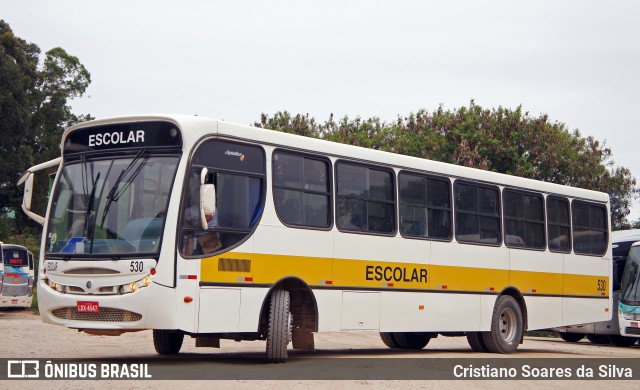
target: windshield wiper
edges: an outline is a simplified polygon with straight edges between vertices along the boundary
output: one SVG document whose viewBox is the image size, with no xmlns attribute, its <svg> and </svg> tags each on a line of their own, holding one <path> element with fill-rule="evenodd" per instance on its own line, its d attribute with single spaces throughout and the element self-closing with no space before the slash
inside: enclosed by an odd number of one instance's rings
<svg viewBox="0 0 640 390">
<path fill-rule="evenodd" d="M 111 204 L 118 201 L 119 199 L 131 185 L 134 179 L 143 168 L 144 164 L 139 164 L 127 180 L 126 185 L 118 191 L 117 191 L 120 184 L 146 151 L 147 150 L 140 150 L 128 166 L 124 169 L 123 169 L 106 196 L 106 202 L 100 226 L 102 228 Z"/>
<path fill-rule="evenodd" d="M 96 177 L 92 184 L 92 188 L 89 200 L 85 217 L 85 225 L 84 229 L 83 234 L 85 238 L 89 236 L 89 231 L 94 224 L 91 215 L 95 201 L 95 194 L 97 187 L 97 183 L 100 177 L 100 173 L 99 171 Z"/>
</svg>

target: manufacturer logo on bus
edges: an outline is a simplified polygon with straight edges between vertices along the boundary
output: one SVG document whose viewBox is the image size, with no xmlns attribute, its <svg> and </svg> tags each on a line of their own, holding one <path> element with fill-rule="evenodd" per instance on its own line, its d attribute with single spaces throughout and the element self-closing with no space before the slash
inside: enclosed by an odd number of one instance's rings
<svg viewBox="0 0 640 390">
<path fill-rule="evenodd" d="M 244 161 L 245 157 L 245 155 L 240 152 L 234 151 L 226 150 L 225 155 L 230 156 L 234 156 L 239 157 L 240 161 Z"/>
</svg>

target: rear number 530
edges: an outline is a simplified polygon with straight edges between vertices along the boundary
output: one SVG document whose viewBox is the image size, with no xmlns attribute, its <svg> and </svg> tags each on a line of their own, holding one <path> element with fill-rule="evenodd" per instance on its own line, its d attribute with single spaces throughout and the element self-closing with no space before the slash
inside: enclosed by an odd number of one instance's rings
<svg viewBox="0 0 640 390">
<path fill-rule="evenodd" d="M 597 291 L 604 292 L 607 290 L 607 285 L 606 280 L 600 279 L 597 282 Z"/>
<path fill-rule="evenodd" d="M 130 266 L 130 271 L 133 272 L 142 272 L 144 267 L 144 263 L 141 261 L 131 261 Z"/>
</svg>

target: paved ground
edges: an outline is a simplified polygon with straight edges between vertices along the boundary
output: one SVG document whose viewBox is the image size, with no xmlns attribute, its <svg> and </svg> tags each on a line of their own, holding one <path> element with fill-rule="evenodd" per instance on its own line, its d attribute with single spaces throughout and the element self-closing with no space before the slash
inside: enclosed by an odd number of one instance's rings
<svg viewBox="0 0 640 390">
<path fill-rule="evenodd" d="M 640 345 L 626 348 L 593 345 L 585 341 L 578 343 L 568 343 L 558 339 L 534 338 L 528 337 L 515 354 L 505 355 L 472 353 L 464 337 L 440 337 L 432 340 L 426 348 L 420 351 L 405 352 L 386 348 L 375 331 L 352 333 L 323 333 L 315 335 L 316 352 L 291 351 L 290 356 L 294 358 L 372 358 L 376 359 L 393 358 L 441 359 L 446 358 L 477 358 L 479 366 L 486 358 L 516 359 L 539 358 L 640 358 Z M 159 359 L 154 350 L 151 332 L 147 331 L 126 334 L 116 337 L 89 335 L 65 328 L 42 323 L 39 318 L 28 311 L 0 311 L 0 322 L 3 330 L 0 339 L 0 358 L 67 358 L 82 359 L 91 358 L 104 359 L 125 357 Z M 577 384 L 583 389 L 609 387 L 612 382 L 594 381 L 535 381 L 515 383 L 511 381 L 373 381 L 369 380 L 349 381 L 273 381 L 238 380 L 234 381 L 189 381 L 189 390 L 212 387 L 262 389 L 289 387 L 304 388 L 329 387 L 333 389 L 368 388 L 441 388 L 444 384 L 448 388 L 502 388 L 525 387 L 538 388 L 542 386 L 574 390 Z M 186 338 L 180 356 L 187 358 L 207 358 L 215 359 L 260 358 L 264 352 L 265 342 L 238 342 L 223 340 L 221 349 L 197 348 L 193 339 Z M 184 387 L 185 381 L 55 381 L 54 388 L 92 388 L 99 389 L 125 386 L 129 388 L 167 388 Z M 0 388 L 33 388 L 52 387 L 50 382 L 6 381 L 0 384 Z M 640 381 L 616 381 L 614 385 L 624 388 L 638 388 Z"/>
</svg>

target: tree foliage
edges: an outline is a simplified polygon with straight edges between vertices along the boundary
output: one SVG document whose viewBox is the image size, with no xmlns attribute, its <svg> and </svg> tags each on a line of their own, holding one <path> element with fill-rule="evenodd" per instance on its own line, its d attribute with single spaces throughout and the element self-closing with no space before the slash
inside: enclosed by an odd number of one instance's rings
<svg viewBox="0 0 640 390">
<path fill-rule="evenodd" d="M 77 58 L 69 54 L 61 48 L 54 48 L 45 53 L 42 65 L 40 65 L 40 50 L 38 46 L 15 36 L 10 27 L 4 20 L 0 20 L 0 134 L 2 138 L 0 145 L 0 215 L 12 209 L 16 211 L 16 228 L 19 232 L 25 227 L 26 219 L 20 211 L 22 192 L 15 184 L 21 173 L 31 166 L 51 159 L 60 155 L 59 145 L 63 131 L 68 126 L 77 122 L 90 119 L 90 116 L 77 116 L 72 113 L 67 101 L 82 95 L 90 83 L 90 74 Z M 42 206 L 44 200 L 42 190 L 34 200 L 34 207 Z M 38 186 L 46 185 L 46 179 L 39 178 Z"/>
<path fill-rule="evenodd" d="M 506 108 L 484 109 L 472 100 L 469 106 L 447 111 L 441 106 L 433 112 L 421 110 L 388 124 L 376 117 L 366 119 L 345 117 L 335 122 L 332 114 L 327 122 L 320 123 L 306 115 L 278 112 L 271 116 L 263 114 L 256 126 L 343 143 L 487 170 L 565 185 L 607 192 L 611 198 L 612 229 L 630 228 L 627 218 L 630 204 L 640 192 L 635 179 L 627 168 L 615 166 L 611 149 L 591 136 L 585 137 L 577 130 L 570 131 L 564 123 L 550 121 L 547 115 L 533 116 L 518 107 L 514 110 Z"/>
</svg>

